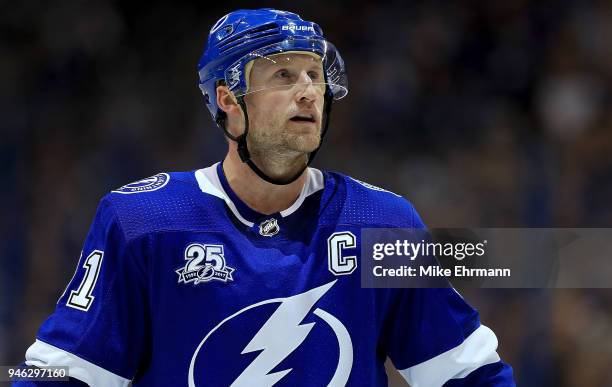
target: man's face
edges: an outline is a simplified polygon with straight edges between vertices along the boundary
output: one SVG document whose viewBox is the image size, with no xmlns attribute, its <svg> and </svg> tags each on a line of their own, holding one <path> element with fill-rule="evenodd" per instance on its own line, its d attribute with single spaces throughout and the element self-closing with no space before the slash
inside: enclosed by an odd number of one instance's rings
<svg viewBox="0 0 612 387">
<path fill-rule="evenodd" d="M 294 155 L 298 153 L 310 153 L 318 147 L 320 142 L 325 87 L 322 63 L 318 56 L 296 53 L 285 53 L 258 59 L 253 62 L 249 77 L 249 93 L 244 97 L 248 107 L 249 119 L 249 149 L 252 155 L 263 157 L 271 153 L 275 154 Z"/>
</svg>

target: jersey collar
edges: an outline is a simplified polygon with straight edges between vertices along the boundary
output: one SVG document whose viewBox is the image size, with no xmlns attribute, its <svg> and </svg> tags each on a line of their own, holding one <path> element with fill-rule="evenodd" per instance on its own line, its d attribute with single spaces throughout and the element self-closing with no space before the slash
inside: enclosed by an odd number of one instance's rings
<svg viewBox="0 0 612 387">
<path fill-rule="evenodd" d="M 279 215 L 284 218 L 296 212 L 304 202 L 307 197 L 324 188 L 324 179 L 323 174 L 320 170 L 310 167 L 307 170 L 308 177 L 296 201 L 288 208 L 275 214 L 265 215 L 258 212 L 252 209 L 247 205 L 234 193 L 226 179 L 221 166 L 220 161 L 212 166 L 195 171 L 195 177 L 202 192 L 215 196 L 225 201 L 228 207 L 240 222 L 251 228 L 255 223 L 263 218 Z"/>
</svg>

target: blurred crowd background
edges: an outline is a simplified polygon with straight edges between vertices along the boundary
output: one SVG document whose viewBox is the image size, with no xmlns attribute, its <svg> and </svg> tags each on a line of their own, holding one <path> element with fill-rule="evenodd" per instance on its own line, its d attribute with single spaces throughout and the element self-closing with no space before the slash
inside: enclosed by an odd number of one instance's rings
<svg viewBox="0 0 612 387">
<path fill-rule="evenodd" d="M 331 130 L 315 164 L 320 168 L 337 170 L 404 195 L 412 201 L 430 227 L 610 227 L 612 219 L 612 1 L 373 1 L 173 2 L 65 1 L 0 2 L 0 223 L 0 364 L 19 364 L 43 319 L 49 314 L 71 276 L 99 198 L 115 187 L 161 171 L 198 169 L 222 158 L 227 147 L 220 130 L 213 125 L 197 86 L 196 66 L 211 25 L 221 16 L 236 8 L 269 6 L 293 11 L 319 23 L 344 56 L 349 72 L 349 96 L 334 107 Z M 612 293 L 611 289 L 469 290 L 464 296 L 481 311 L 482 320 L 498 334 L 501 356 L 513 365 L 520 386 L 612 386 Z"/>
</svg>

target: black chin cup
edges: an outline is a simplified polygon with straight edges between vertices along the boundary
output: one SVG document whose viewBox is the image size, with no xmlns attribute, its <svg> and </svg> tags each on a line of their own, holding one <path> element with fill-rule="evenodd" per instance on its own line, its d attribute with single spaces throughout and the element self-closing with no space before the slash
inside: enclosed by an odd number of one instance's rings
<svg viewBox="0 0 612 387">
<path fill-rule="evenodd" d="M 247 144 L 247 137 L 249 129 L 249 120 L 246 105 L 243 96 L 238 97 L 237 100 L 243 111 L 245 120 L 245 130 L 240 136 L 234 136 L 225 128 L 225 114 L 219 113 L 216 120 L 217 125 L 222 129 L 227 137 L 237 143 L 237 151 L 242 162 L 247 164 L 260 178 L 269 183 L 276 185 L 287 185 L 297 180 L 312 162 L 322 144 L 324 137 L 328 130 L 328 126 L 330 119 L 333 96 L 329 87 L 325 94 L 324 103 L 323 126 L 319 146 L 309 154 L 307 164 L 297 173 L 291 177 L 286 179 L 275 179 L 265 174 L 251 159 Z"/>
</svg>

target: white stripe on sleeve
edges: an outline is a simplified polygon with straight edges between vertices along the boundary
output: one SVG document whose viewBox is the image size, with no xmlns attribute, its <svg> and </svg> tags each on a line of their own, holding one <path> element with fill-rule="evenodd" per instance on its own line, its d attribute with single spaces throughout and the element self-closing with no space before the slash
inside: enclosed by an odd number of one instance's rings
<svg viewBox="0 0 612 387">
<path fill-rule="evenodd" d="M 70 377 L 78 379 L 93 387 L 101 386 L 116 387 L 124 387 L 128 385 L 130 380 L 124 378 L 66 351 L 39 340 L 37 340 L 26 350 L 26 364 L 30 366 L 65 366 L 69 367 L 68 373 Z"/>
<path fill-rule="evenodd" d="M 493 331 L 484 325 L 481 325 L 458 346 L 447 351 L 426 361 L 403 370 L 399 370 L 400 373 L 412 387 L 420 387 L 424 386 L 431 387 L 441 386 L 451 379 L 463 378 L 473 371 L 482 366 L 493 363 L 498 362 L 500 358 L 496 351 L 498 343 L 497 339 Z"/>
</svg>

